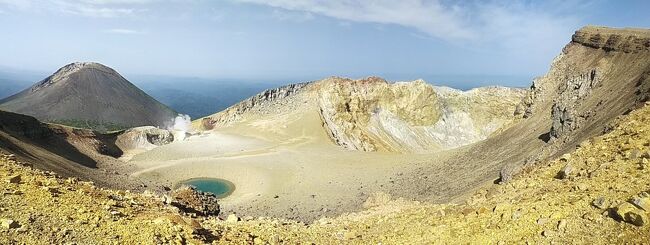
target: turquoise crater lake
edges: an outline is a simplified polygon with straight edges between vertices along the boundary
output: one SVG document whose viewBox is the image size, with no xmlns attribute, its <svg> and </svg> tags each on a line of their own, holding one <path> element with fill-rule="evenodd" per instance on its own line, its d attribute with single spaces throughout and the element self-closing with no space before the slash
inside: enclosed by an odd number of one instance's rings
<svg viewBox="0 0 650 245">
<path fill-rule="evenodd" d="M 231 194 L 235 189 L 235 185 L 231 182 L 223 179 L 211 178 L 193 178 L 180 182 L 178 186 L 185 185 L 189 185 L 194 187 L 198 190 L 204 192 L 209 192 L 214 194 L 218 198 L 224 198 Z"/>
</svg>

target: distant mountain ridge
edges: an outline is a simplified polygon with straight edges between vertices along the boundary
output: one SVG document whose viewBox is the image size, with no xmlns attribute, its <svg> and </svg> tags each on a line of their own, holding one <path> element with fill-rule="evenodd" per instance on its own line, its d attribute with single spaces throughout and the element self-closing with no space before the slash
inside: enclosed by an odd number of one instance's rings
<svg viewBox="0 0 650 245">
<path fill-rule="evenodd" d="M 0 110 L 4 110 L 29 115 L 46 122 L 54 122 L 74 126 L 96 129 L 102 131 L 147 125 L 156 126 L 165 126 L 178 113 L 159 102 L 131 83 L 114 70 L 101 64 L 92 62 L 78 62 L 66 65 L 52 75 L 28 88 L 14 95 L 0 101 Z"/>
</svg>

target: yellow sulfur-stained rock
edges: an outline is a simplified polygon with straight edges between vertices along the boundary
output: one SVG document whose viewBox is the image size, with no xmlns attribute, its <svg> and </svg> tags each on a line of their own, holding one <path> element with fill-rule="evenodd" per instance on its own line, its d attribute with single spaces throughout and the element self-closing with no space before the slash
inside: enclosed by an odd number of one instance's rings
<svg viewBox="0 0 650 245">
<path fill-rule="evenodd" d="M 627 202 L 624 202 L 616 207 L 614 210 L 618 218 L 626 222 L 639 226 L 642 226 L 648 223 L 648 218 L 645 212 L 632 204 Z"/>
<path fill-rule="evenodd" d="M 20 228 L 20 226 L 17 221 L 9 219 L 2 219 L 0 222 L 2 226 L 2 228 L 6 230 Z"/>
<path fill-rule="evenodd" d="M 650 197 L 636 197 L 635 199 L 634 197 L 631 201 L 633 204 L 647 212 L 649 212 L 650 210 Z"/>
</svg>

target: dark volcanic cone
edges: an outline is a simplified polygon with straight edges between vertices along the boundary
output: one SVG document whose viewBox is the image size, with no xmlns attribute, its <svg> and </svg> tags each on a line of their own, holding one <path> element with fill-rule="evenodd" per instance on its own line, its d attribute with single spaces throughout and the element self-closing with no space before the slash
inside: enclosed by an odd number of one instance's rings
<svg viewBox="0 0 650 245">
<path fill-rule="evenodd" d="M 85 63 L 74 63 L 64 66 L 52 75 L 29 88 L 17 94 L 0 101 L 0 109 L 33 116 L 42 121 L 56 122 L 73 126 L 101 129 L 110 129 L 122 127 L 131 127 L 147 125 L 162 126 L 177 114 L 173 110 L 157 101 L 135 86 L 114 70 L 99 63 L 83 62 Z"/>
</svg>

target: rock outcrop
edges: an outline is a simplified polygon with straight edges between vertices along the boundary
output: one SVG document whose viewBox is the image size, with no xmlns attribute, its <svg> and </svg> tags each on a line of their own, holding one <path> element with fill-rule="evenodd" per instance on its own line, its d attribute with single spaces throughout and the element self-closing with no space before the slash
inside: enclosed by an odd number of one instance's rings
<svg viewBox="0 0 650 245">
<path fill-rule="evenodd" d="M 170 143 L 174 141 L 174 137 L 172 133 L 168 130 L 158 128 L 150 126 L 146 126 L 144 127 L 139 127 L 130 129 L 125 131 L 117 136 L 116 145 L 123 150 L 128 150 L 141 149 L 150 150 L 158 146 L 165 145 Z"/>
<path fill-rule="evenodd" d="M 565 83 L 561 84 L 559 91 L 559 96 L 555 100 L 551 111 L 552 125 L 550 132 L 550 137 L 557 138 L 566 133 L 574 130 L 588 118 L 594 114 L 594 111 L 578 111 L 579 106 L 584 98 L 589 95 L 596 85 L 597 86 L 601 79 L 600 74 L 594 69 L 569 80 Z"/>
<path fill-rule="evenodd" d="M 226 125 L 240 120 L 241 115 L 251 110 L 255 109 L 259 112 L 264 110 L 264 107 L 269 106 L 269 105 L 283 100 L 284 99 L 302 91 L 309 83 L 298 83 L 288 85 L 273 89 L 266 90 L 254 96 L 232 106 L 214 116 L 207 117 L 200 119 L 200 124 L 197 128 L 208 130 L 212 129 L 217 125 Z"/>
<path fill-rule="evenodd" d="M 220 207 L 217 200 L 217 197 L 211 193 L 207 193 L 196 190 L 193 186 L 182 186 L 177 189 L 173 191 L 172 196 L 173 200 L 171 204 L 178 207 L 182 210 L 186 212 L 191 212 L 203 215 L 218 215 L 220 211 Z"/>
<path fill-rule="evenodd" d="M 587 26 L 577 31 L 572 37 L 572 42 L 595 49 L 601 49 L 605 51 L 617 51 L 627 53 L 631 53 L 646 52 L 650 51 L 650 37 L 646 29 L 636 29 L 632 28 L 616 29 L 604 27 L 592 26 Z"/>
</svg>

